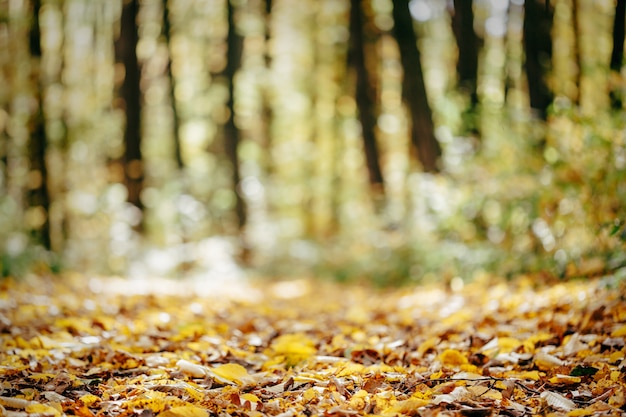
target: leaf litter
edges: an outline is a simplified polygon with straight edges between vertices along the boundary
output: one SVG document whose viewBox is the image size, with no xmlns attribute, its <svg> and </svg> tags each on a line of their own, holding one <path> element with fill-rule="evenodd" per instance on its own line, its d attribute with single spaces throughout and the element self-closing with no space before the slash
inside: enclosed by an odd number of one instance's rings
<svg viewBox="0 0 626 417">
<path fill-rule="evenodd" d="M 575 416 L 626 414 L 625 367 L 626 308 L 624 282 L 600 280 L 562 282 L 541 286 L 524 277 L 510 283 L 477 281 L 454 291 L 441 285 L 384 290 L 307 280 L 216 285 L 171 281 L 164 288 L 157 280 L 144 282 L 141 291 L 133 291 L 133 282 L 71 276 L 61 278 L 36 278 L 0 281 L 0 411 L 3 416 L 154 417 L 263 416 L 420 416 L 449 415 L 480 416 L 568 415 Z"/>
</svg>

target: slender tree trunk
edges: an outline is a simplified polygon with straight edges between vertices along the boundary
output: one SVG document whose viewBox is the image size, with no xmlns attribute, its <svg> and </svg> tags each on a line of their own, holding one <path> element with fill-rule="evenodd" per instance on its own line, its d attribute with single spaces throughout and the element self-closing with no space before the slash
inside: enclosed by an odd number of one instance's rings
<svg viewBox="0 0 626 417">
<path fill-rule="evenodd" d="M 574 98 L 574 103 L 579 106 L 581 102 L 582 94 L 582 71 L 583 65 L 581 51 L 581 38 L 579 18 L 579 0 L 572 0 L 572 22 L 574 38 L 574 59 L 577 66 L 577 70 L 575 82 L 577 92 Z"/>
<path fill-rule="evenodd" d="M 116 59 L 123 64 L 125 71 L 125 76 L 119 91 L 120 96 L 123 100 L 126 117 L 126 124 L 124 138 L 125 148 L 123 160 L 125 183 L 128 190 L 128 202 L 141 209 L 143 208 L 140 196 L 143 188 L 144 172 L 141 148 L 141 111 L 140 68 L 136 52 L 138 37 L 136 21 L 139 5 L 138 0 L 126 0 L 122 6 L 121 27 L 119 38 L 116 43 Z"/>
<path fill-rule="evenodd" d="M 365 60 L 364 20 L 361 5 L 361 0 L 351 0 L 350 25 L 350 43 L 349 66 L 353 68 L 356 74 L 356 101 L 361 128 L 365 154 L 370 184 L 375 194 L 384 194 L 384 183 L 379 160 L 379 154 L 375 136 L 376 116 L 374 93 L 371 80 Z"/>
<path fill-rule="evenodd" d="M 394 34 L 400 50 L 401 62 L 404 72 L 402 88 L 404 100 L 408 107 L 411 118 L 411 141 L 417 150 L 419 159 L 426 172 L 439 172 L 438 164 L 441 154 L 441 148 L 435 136 L 431 110 L 428 102 L 422 69 L 420 55 L 417 45 L 417 40 L 408 6 L 408 0 L 393 0 Z"/>
<path fill-rule="evenodd" d="M 267 149 L 271 149 L 272 139 L 272 125 L 273 115 L 271 99 L 272 93 L 272 87 L 269 74 L 271 73 L 272 59 L 270 48 L 271 32 L 271 22 L 272 0 L 265 0 L 264 17 L 265 24 L 264 41 L 264 58 L 266 75 L 262 89 L 262 111 L 263 144 Z M 271 152 L 266 152 L 266 156 L 263 165 L 267 176 L 271 175 L 273 169 L 273 165 L 271 159 Z"/>
<path fill-rule="evenodd" d="M 174 148 L 174 157 L 179 169 L 184 169 L 184 163 L 182 158 L 180 138 L 179 129 L 180 131 L 180 119 L 175 94 L 176 82 L 172 72 L 171 36 L 171 25 L 169 15 L 169 0 L 163 0 L 162 4 L 163 10 L 163 33 L 167 47 L 168 52 L 167 73 L 170 85 L 169 92 L 170 103 L 172 112 L 172 125 Z"/>
<path fill-rule="evenodd" d="M 473 0 L 454 0 L 454 12 L 452 20 L 453 33 L 455 37 L 458 50 L 457 72 L 459 88 L 470 96 L 471 106 L 474 107 L 478 104 L 477 87 L 478 58 L 479 48 L 479 40 L 474 29 Z"/>
<path fill-rule="evenodd" d="M 547 84 L 547 75 L 551 65 L 552 55 L 552 46 L 551 33 L 553 17 L 553 11 L 549 0 L 526 0 L 525 4 L 523 29 L 525 56 L 525 63 L 530 103 L 530 107 L 537 112 L 542 121 L 547 119 L 547 111 L 552 101 L 553 95 Z"/>
<path fill-rule="evenodd" d="M 626 0 L 618 0 L 616 6 L 613 30 L 613 46 L 610 64 L 610 68 L 616 79 L 621 80 L 621 71 L 624 55 L 625 26 L 626 10 Z M 616 83 L 617 85 L 612 85 L 610 92 L 611 107 L 616 110 L 622 109 L 623 103 L 623 89 L 621 85 L 623 83 Z"/>
<path fill-rule="evenodd" d="M 31 231 L 37 241 L 47 249 L 51 249 L 49 214 L 50 202 L 48 190 L 48 172 L 46 164 L 46 158 L 47 140 L 45 126 L 45 116 L 43 106 L 43 86 L 41 81 L 40 64 L 42 52 L 41 47 L 41 36 L 39 24 L 39 15 L 41 4 L 40 0 L 33 0 L 33 19 L 30 34 L 29 44 L 34 67 L 34 78 L 37 84 L 36 98 L 38 108 L 32 120 L 32 127 L 28 149 L 30 166 L 30 175 L 35 179 L 29 187 L 27 194 L 27 204 L 31 209 L 40 208 L 42 217 L 41 224 Z"/>
<path fill-rule="evenodd" d="M 234 86 L 234 80 L 236 73 L 240 66 L 243 43 L 243 39 L 236 31 L 234 16 L 235 10 L 231 0 L 227 0 L 228 27 L 227 42 L 228 47 L 227 60 L 227 65 L 225 71 L 225 75 L 228 81 L 229 98 L 227 104 L 229 112 L 229 116 L 224 127 L 225 141 L 225 150 L 232 167 L 232 183 L 236 198 L 236 204 L 235 208 L 239 230 L 243 229 L 246 223 L 246 210 L 245 203 L 239 189 L 241 179 L 238 152 L 238 148 L 240 140 L 240 133 L 235 123 Z"/>
</svg>

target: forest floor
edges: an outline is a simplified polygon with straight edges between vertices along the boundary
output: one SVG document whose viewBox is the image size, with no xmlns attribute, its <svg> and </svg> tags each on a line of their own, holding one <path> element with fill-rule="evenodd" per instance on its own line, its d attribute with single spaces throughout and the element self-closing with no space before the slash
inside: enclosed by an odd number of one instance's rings
<svg viewBox="0 0 626 417">
<path fill-rule="evenodd" d="M 575 416 L 624 414 L 626 409 L 626 284 L 610 278 L 539 284 L 527 277 L 508 282 L 488 280 L 460 286 L 418 286 L 384 290 L 308 280 L 232 282 L 221 285 L 180 281 L 143 281 L 67 276 L 0 281 L 0 415 L 12 417 L 73 415 L 83 417 L 106 416 L 169 417 L 252 416 L 459 415 L 473 416 L 553 414 Z"/>
</svg>

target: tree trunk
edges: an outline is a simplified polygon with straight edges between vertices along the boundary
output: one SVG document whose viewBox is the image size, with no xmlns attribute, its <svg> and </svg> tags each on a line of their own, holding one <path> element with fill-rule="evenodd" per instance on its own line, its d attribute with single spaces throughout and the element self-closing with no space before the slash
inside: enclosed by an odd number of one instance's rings
<svg viewBox="0 0 626 417">
<path fill-rule="evenodd" d="M 125 149 L 123 159 L 125 185 L 128 190 L 128 202 L 141 209 L 143 208 L 140 197 L 143 187 L 144 173 L 141 146 L 141 109 L 140 68 L 136 52 L 138 37 L 136 21 L 139 5 L 137 0 L 128 0 L 123 3 L 120 34 L 116 44 L 116 53 L 117 61 L 123 64 L 125 71 L 124 79 L 118 93 L 123 101 L 126 118 L 126 124 L 124 136 Z"/>
<path fill-rule="evenodd" d="M 270 49 L 271 35 L 272 37 L 271 26 L 271 22 L 272 0 L 265 0 L 264 14 L 263 16 L 265 25 L 264 38 L 264 59 L 266 75 L 264 78 L 261 97 L 262 131 L 263 134 L 262 141 L 263 146 L 267 149 L 271 149 L 272 141 L 272 127 L 273 113 L 271 99 L 273 93 L 270 78 L 270 74 L 272 70 L 272 57 Z M 270 176 L 273 170 L 273 164 L 271 158 L 271 152 L 266 152 L 265 158 L 262 163 L 265 170 L 265 175 Z"/>
<path fill-rule="evenodd" d="M 32 209 L 40 208 L 42 217 L 39 225 L 30 231 L 33 237 L 47 249 L 51 249 L 51 242 L 49 216 L 50 200 L 48 190 L 48 172 L 46 164 L 46 158 L 47 140 L 45 128 L 45 116 L 43 106 L 43 86 L 41 80 L 40 68 L 41 54 L 41 36 L 39 24 L 39 15 L 41 4 L 40 0 L 33 0 L 33 21 L 30 32 L 29 44 L 34 67 L 34 78 L 37 84 L 36 93 L 37 104 L 38 108 L 33 117 L 32 126 L 28 148 L 30 168 L 30 175 L 35 179 L 29 186 L 27 193 L 27 204 Z"/>
<path fill-rule="evenodd" d="M 364 149 L 370 184 L 375 194 L 384 194 L 384 183 L 379 160 L 379 154 L 375 136 L 376 116 L 374 93 L 371 80 L 365 60 L 364 30 L 365 26 L 361 5 L 361 0 L 351 0 L 350 23 L 349 22 L 350 37 L 349 66 L 353 68 L 356 75 L 356 102 L 358 110 L 358 116 L 361 124 Z"/>
<path fill-rule="evenodd" d="M 417 38 L 413 26 L 413 21 L 408 8 L 408 0 L 393 0 L 394 34 L 400 50 L 401 62 L 404 72 L 402 88 L 404 100 L 408 107 L 411 119 L 411 140 L 417 151 L 420 162 L 426 172 L 439 172 L 438 164 L 441 154 L 441 148 L 435 136 L 431 110 L 428 102 L 422 69 L 420 55 L 417 45 Z"/>
<path fill-rule="evenodd" d="M 572 21 L 574 40 L 574 57 L 577 67 L 577 71 L 575 79 L 576 90 L 577 90 L 576 94 L 573 98 L 574 103 L 579 106 L 581 102 L 582 94 L 581 96 L 582 88 L 582 71 L 583 65 L 581 53 L 581 38 L 579 18 L 579 4 L 578 0 L 572 0 Z"/>
<path fill-rule="evenodd" d="M 457 72 L 459 89 L 470 96 L 471 104 L 472 109 L 478 104 L 477 87 L 478 54 L 479 52 L 479 40 L 474 30 L 473 0 L 454 0 L 454 12 L 452 20 L 452 26 L 458 50 Z"/>
<path fill-rule="evenodd" d="M 553 17 L 553 11 L 549 0 L 525 0 L 523 29 L 525 56 L 525 66 L 528 83 L 529 96 L 531 109 L 535 110 L 541 120 L 546 120 L 548 108 L 552 102 L 553 95 L 547 84 L 547 75 L 551 65 L 552 55 L 552 46 L 551 33 Z"/>
<path fill-rule="evenodd" d="M 621 71 L 624 54 L 625 27 L 626 9 L 626 0 L 618 0 L 616 6 L 613 30 L 613 47 L 611 57 L 610 68 L 616 80 L 621 80 Z M 611 106 L 612 109 L 617 110 L 621 109 L 623 104 L 623 91 L 622 83 L 620 82 L 611 86 L 610 94 Z"/>
<path fill-rule="evenodd" d="M 178 112 L 178 108 L 175 96 L 175 91 L 176 83 L 172 71 L 171 37 L 171 25 L 169 15 L 169 0 L 163 0 L 162 4 L 163 10 L 163 26 L 162 30 L 165 40 L 168 52 L 168 60 L 166 69 L 169 82 L 169 95 L 172 114 L 172 127 L 174 150 L 174 157 L 179 169 L 184 169 L 184 163 L 182 158 L 180 138 L 179 129 L 180 131 L 180 118 Z"/>
<path fill-rule="evenodd" d="M 234 80 L 236 73 L 240 66 L 243 43 L 243 38 L 237 34 L 234 17 L 235 9 L 231 0 L 227 0 L 228 27 L 227 42 L 228 47 L 227 60 L 225 75 L 228 81 L 228 85 L 229 95 L 227 105 L 229 112 L 229 116 L 224 127 L 225 141 L 225 150 L 232 167 L 232 182 L 233 190 L 236 196 L 236 204 L 235 208 L 239 230 L 243 229 L 246 223 L 246 212 L 245 203 L 239 189 L 241 179 L 238 152 L 238 148 L 240 140 L 240 133 L 235 123 L 234 86 Z"/>
</svg>

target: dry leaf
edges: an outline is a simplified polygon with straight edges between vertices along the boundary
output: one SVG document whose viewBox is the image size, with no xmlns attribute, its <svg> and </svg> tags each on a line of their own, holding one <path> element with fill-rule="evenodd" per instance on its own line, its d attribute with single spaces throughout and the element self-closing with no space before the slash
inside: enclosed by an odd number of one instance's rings
<svg viewBox="0 0 626 417">
<path fill-rule="evenodd" d="M 173 407 L 169 409 L 158 414 L 158 417 L 208 417 L 208 412 L 202 408 L 192 405 L 185 405 L 183 406 Z"/>
<path fill-rule="evenodd" d="M 572 401 L 557 393 L 552 391 L 545 391 L 540 394 L 541 398 L 551 407 L 558 410 L 567 412 L 572 410 L 576 408 L 576 404 Z"/>
<path fill-rule="evenodd" d="M 248 373 L 244 367 L 238 364 L 225 364 L 209 369 L 209 373 L 221 382 L 229 384 L 235 384 L 240 385 L 249 377 Z"/>
</svg>

